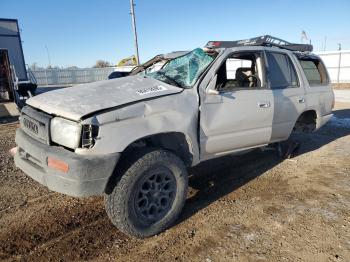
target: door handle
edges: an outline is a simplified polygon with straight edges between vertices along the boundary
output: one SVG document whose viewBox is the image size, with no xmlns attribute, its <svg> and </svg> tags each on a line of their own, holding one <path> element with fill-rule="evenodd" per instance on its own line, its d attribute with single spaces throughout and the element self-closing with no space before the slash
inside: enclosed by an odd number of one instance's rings
<svg viewBox="0 0 350 262">
<path fill-rule="evenodd" d="M 305 99 L 303 98 L 299 98 L 298 101 L 300 103 L 305 103 Z"/>
<path fill-rule="evenodd" d="M 259 107 L 262 108 L 269 108 L 271 106 L 270 103 L 271 102 L 258 102 Z"/>
</svg>

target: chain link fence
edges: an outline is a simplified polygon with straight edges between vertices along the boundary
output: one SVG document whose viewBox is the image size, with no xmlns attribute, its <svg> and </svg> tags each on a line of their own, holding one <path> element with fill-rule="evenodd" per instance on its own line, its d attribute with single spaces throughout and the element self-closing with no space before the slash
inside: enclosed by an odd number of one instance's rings
<svg viewBox="0 0 350 262">
<path fill-rule="evenodd" d="M 321 57 L 326 66 L 331 79 L 331 82 L 339 84 L 340 83 L 350 83 L 350 50 L 343 50 L 339 51 L 335 51 L 315 52 L 315 53 Z"/>
<path fill-rule="evenodd" d="M 115 71 L 131 71 L 132 66 L 126 66 L 124 67 L 91 68 L 79 69 L 53 69 L 31 70 L 35 77 L 39 86 L 66 86 L 83 83 L 93 82 L 107 79 L 109 74 Z M 325 64 L 329 73 L 332 83 L 350 83 L 350 50 L 343 50 L 339 51 L 315 52 L 321 57 Z"/>
<path fill-rule="evenodd" d="M 114 71 L 130 71 L 133 67 L 128 66 L 124 67 L 111 67 L 101 68 L 69 69 L 53 69 L 31 70 L 34 75 L 37 81 L 38 86 L 65 86 L 77 84 L 86 83 L 104 80 L 108 80 L 108 75 Z"/>
</svg>

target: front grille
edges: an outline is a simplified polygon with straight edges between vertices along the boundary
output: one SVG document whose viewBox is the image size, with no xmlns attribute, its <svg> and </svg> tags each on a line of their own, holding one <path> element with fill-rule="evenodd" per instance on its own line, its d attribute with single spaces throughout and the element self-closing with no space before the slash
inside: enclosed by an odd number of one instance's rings
<svg viewBox="0 0 350 262">
<path fill-rule="evenodd" d="M 33 138 L 41 142 L 49 145 L 50 143 L 49 128 L 50 130 L 50 121 L 52 117 L 52 116 L 40 111 L 36 110 L 35 109 L 28 106 L 25 106 L 22 110 L 20 117 L 19 117 L 21 129 L 27 134 Z"/>
</svg>

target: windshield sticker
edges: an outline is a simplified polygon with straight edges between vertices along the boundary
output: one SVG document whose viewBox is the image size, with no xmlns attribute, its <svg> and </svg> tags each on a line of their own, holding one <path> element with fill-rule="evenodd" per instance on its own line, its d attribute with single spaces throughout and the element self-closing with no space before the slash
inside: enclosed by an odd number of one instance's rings
<svg viewBox="0 0 350 262">
<path fill-rule="evenodd" d="M 136 91 L 139 95 L 146 95 L 152 93 L 158 92 L 165 91 L 168 89 L 163 86 L 159 85 L 160 86 L 156 86 L 140 90 Z"/>
</svg>

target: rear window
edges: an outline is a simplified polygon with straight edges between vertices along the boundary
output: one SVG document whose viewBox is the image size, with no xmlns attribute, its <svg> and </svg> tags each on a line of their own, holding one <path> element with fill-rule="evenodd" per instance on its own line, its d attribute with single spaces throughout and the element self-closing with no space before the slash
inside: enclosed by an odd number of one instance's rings
<svg viewBox="0 0 350 262">
<path fill-rule="evenodd" d="M 301 66 L 310 85 L 311 86 L 328 84 L 329 80 L 327 75 L 326 70 L 322 62 L 316 59 L 299 59 Z"/>
</svg>

